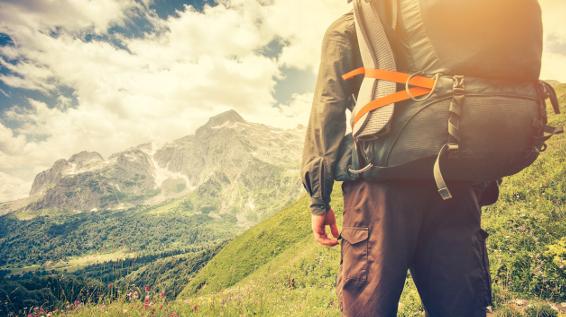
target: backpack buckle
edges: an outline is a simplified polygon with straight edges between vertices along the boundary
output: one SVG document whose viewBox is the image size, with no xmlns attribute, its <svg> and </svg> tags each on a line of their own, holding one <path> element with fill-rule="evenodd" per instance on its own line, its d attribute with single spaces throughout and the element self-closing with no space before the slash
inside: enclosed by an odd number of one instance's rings
<svg viewBox="0 0 566 317">
<path fill-rule="evenodd" d="M 453 198 L 453 197 L 450 191 L 447 187 L 443 187 L 438 189 L 438 192 L 443 200 L 449 200 Z"/>
<path fill-rule="evenodd" d="M 418 98 L 412 94 L 410 87 L 410 83 L 413 78 L 420 75 L 425 75 L 419 72 L 415 72 L 417 73 L 410 74 L 406 81 L 405 82 L 405 91 L 408 96 L 414 101 L 419 102 L 425 101 L 431 97 L 434 93 L 436 89 L 440 77 L 440 73 L 435 74 L 433 78 L 434 82 L 432 88 L 430 88 L 430 92 L 426 95 L 422 97 Z"/>
</svg>

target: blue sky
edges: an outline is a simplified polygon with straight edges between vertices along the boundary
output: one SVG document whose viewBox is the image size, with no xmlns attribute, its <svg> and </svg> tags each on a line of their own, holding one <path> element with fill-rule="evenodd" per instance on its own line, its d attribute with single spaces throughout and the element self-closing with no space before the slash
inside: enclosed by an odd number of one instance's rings
<svg viewBox="0 0 566 317">
<path fill-rule="evenodd" d="M 212 115 L 228 109 L 235 109 L 250 121 L 287 129 L 306 123 L 309 114 L 315 78 L 321 53 L 320 46 L 325 29 L 336 18 L 350 9 L 345 0 L 224 0 L 218 1 L 142 0 L 2 0 L 0 4 L 0 201 L 25 197 L 36 174 L 50 167 L 57 159 L 66 158 L 82 150 L 96 151 L 105 157 L 135 145 L 151 141 L 160 144 L 192 133 Z M 566 81 L 566 0 L 541 0 L 545 27 L 545 49 L 542 78 Z"/>
</svg>

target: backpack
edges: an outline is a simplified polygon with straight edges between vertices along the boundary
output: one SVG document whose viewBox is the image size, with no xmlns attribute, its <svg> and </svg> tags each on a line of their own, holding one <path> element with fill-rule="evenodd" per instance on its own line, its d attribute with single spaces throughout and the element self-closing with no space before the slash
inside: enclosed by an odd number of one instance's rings
<svg viewBox="0 0 566 317">
<path fill-rule="evenodd" d="M 357 37 L 364 66 L 344 74 L 343 80 L 364 75 L 352 114 L 352 135 L 354 140 L 350 172 L 355 177 L 376 180 L 401 179 L 434 179 L 440 195 L 445 201 L 453 197 L 446 183 L 452 181 L 484 182 L 515 174 L 533 163 L 546 148 L 545 140 L 563 130 L 547 126 L 546 102 L 549 98 L 555 112 L 559 114 L 559 106 L 553 87 L 539 80 L 542 54 L 542 25 L 541 10 L 537 0 L 388 0 L 353 0 Z M 383 23 L 382 16 L 385 11 L 391 13 L 387 23 Z"/>
</svg>

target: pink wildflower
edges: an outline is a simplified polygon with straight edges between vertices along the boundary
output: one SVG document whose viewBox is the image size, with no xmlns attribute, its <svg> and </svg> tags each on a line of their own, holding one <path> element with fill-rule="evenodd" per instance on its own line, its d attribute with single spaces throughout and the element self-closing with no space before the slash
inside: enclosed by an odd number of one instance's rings
<svg viewBox="0 0 566 317">
<path fill-rule="evenodd" d="M 150 296 L 148 295 L 146 295 L 144 299 L 144 307 L 145 309 L 149 308 L 151 304 L 150 300 Z"/>
</svg>

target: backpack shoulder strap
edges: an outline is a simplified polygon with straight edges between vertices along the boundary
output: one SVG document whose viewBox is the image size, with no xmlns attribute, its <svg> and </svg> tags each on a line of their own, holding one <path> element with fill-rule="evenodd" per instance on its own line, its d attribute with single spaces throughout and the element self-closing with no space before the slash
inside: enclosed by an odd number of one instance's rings
<svg viewBox="0 0 566 317">
<path fill-rule="evenodd" d="M 364 68 L 369 69 L 380 69 L 388 71 L 397 71 L 394 55 L 382 22 L 380 16 L 370 1 L 364 0 L 353 0 L 353 8 L 356 28 L 356 32 L 363 64 Z M 353 125 L 353 136 L 356 138 L 373 137 L 384 130 L 389 123 L 392 117 L 394 109 L 394 103 L 387 105 L 365 114 Z M 373 100 L 392 94 L 396 92 L 396 83 L 372 78 L 366 76 L 362 82 L 356 101 L 356 105 L 353 111 L 353 118 L 366 105 Z"/>
</svg>

